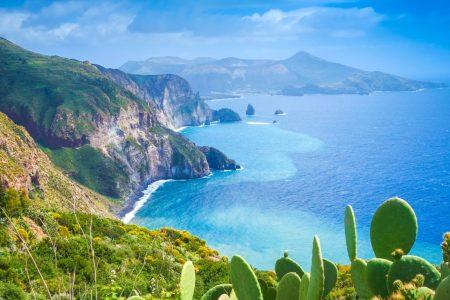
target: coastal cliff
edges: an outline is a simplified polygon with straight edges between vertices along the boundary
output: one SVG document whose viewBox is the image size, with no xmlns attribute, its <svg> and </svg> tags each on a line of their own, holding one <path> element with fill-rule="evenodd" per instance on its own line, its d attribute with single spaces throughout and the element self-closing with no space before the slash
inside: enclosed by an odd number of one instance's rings
<svg viewBox="0 0 450 300">
<path fill-rule="evenodd" d="M 53 56 L 46 56 L 28 51 L 4 39 L 0 39 L 0 110 L 10 117 L 14 122 L 25 127 L 31 135 L 43 148 L 53 162 L 75 180 L 93 190 L 111 198 L 125 199 L 138 192 L 148 183 L 160 179 L 170 179 L 197 178 L 210 174 L 210 169 L 206 157 L 193 143 L 171 129 L 187 125 L 198 125 L 211 120 L 214 112 L 192 91 L 186 80 L 174 75 L 143 76 L 126 74 L 118 70 L 108 69 L 85 62 Z"/>
</svg>

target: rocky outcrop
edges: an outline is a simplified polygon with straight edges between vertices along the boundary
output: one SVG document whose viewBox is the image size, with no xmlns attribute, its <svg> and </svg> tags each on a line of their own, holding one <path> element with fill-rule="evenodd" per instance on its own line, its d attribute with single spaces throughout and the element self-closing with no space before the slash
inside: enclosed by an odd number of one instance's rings
<svg viewBox="0 0 450 300">
<path fill-rule="evenodd" d="M 26 130 L 22 127 L 15 124 L 4 114 L 0 112 L 0 185 L 5 188 L 11 188 L 28 192 L 35 192 L 34 194 L 39 196 L 33 198 L 32 206 L 40 206 L 49 209 L 74 210 L 106 216 L 112 217 L 110 211 L 116 211 L 117 207 L 100 195 L 86 188 L 70 179 L 57 168 L 52 163 L 46 154 L 41 151 Z"/>
<path fill-rule="evenodd" d="M 255 115 L 255 108 L 252 106 L 254 105 L 248 104 L 246 111 L 246 115 Z"/>
<path fill-rule="evenodd" d="M 213 112 L 213 120 L 225 123 L 230 122 L 237 122 L 242 120 L 240 116 L 234 111 L 228 108 L 223 108 Z"/>
<path fill-rule="evenodd" d="M 277 115 L 283 115 L 284 113 L 281 109 L 277 109 L 274 114 Z"/>
<path fill-rule="evenodd" d="M 236 170 L 241 168 L 236 162 L 235 160 L 229 158 L 222 152 L 217 149 L 212 147 L 202 146 L 203 147 L 199 147 L 200 151 L 206 156 L 209 166 L 212 170 Z"/>
<path fill-rule="evenodd" d="M 173 129 L 183 126 L 196 126 L 211 121 L 213 112 L 208 106 L 200 97 L 198 93 L 194 93 L 186 80 L 176 75 L 166 74 L 168 75 L 140 75 L 128 74 L 116 69 L 109 69 L 96 65 L 97 68 L 107 77 L 139 98 L 144 100 L 155 108 L 158 121 L 166 127 Z"/>
</svg>

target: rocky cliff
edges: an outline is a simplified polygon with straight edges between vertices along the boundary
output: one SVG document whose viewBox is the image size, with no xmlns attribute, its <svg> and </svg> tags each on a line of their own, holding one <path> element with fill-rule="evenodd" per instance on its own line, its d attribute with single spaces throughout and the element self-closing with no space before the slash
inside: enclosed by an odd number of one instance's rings
<svg viewBox="0 0 450 300">
<path fill-rule="evenodd" d="M 200 124 L 212 117 L 212 111 L 192 91 L 186 81 L 179 77 L 171 75 L 159 76 L 132 76 L 116 70 L 107 69 L 84 62 L 53 56 L 46 56 L 34 53 L 21 48 L 4 39 L 0 40 L 0 109 L 18 124 L 23 125 L 38 142 L 46 148 L 49 155 L 58 166 L 65 170 L 78 181 L 103 194 L 115 198 L 126 198 L 151 181 L 169 178 L 195 178 L 209 174 L 210 170 L 206 157 L 192 142 L 166 127 L 174 128 L 179 126 Z"/>
<path fill-rule="evenodd" d="M 23 190 L 37 196 L 32 198 L 32 205 L 41 205 L 52 209 L 73 210 L 112 217 L 110 211 L 115 211 L 116 207 L 104 197 L 84 187 L 70 179 L 52 164 L 47 155 L 40 150 L 26 130 L 22 127 L 15 124 L 4 114 L 0 112 L 0 185 L 5 188 L 12 188 L 18 190 Z M 44 198 L 46 202 L 42 202 Z"/>
<path fill-rule="evenodd" d="M 156 114 L 159 122 L 169 128 L 174 129 L 183 126 L 194 126 L 202 124 L 212 120 L 212 111 L 204 101 L 199 97 L 198 93 L 194 93 L 186 80 L 176 75 L 166 74 L 168 75 L 138 75 L 128 74 L 116 69 L 108 69 L 97 65 L 96 67 L 106 76 L 117 84 L 138 97 L 155 106 L 156 110 Z"/>
</svg>

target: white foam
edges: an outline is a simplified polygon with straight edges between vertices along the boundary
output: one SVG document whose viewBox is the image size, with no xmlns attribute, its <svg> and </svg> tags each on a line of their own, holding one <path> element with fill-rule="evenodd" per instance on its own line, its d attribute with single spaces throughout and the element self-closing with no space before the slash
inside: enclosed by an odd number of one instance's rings
<svg viewBox="0 0 450 300">
<path fill-rule="evenodd" d="M 187 128 L 189 126 L 184 126 L 174 129 L 175 132 L 180 132 Z"/>
<path fill-rule="evenodd" d="M 288 114 L 286 113 L 283 113 L 279 114 L 274 114 L 277 116 L 284 116 Z"/>
<path fill-rule="evenodd" d="M 246 122 L 247 124 L 252 125 L 270 125 L 273 123 L 263 122 Z"/>
<path fill-rule="evenodd" d="M 126 213 L 122 220 L 125 224 L 127 224 L 134 218 L 136 214 L 144 205 L 150 198 L 152 194 L 153 193 L 160 187 L 167 182 L 172 180 L 168 179 L 170 180 L 159 180 L 152 183 L 143 191 L 143 195 L 135 202 L 133 208 L 130 212 Z"/>
</svg>

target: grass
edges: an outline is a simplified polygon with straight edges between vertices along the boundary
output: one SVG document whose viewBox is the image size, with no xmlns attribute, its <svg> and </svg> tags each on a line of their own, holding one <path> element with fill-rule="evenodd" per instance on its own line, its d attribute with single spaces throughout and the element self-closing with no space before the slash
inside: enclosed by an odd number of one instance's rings
<svg viewBox="0 0 450 300">
<path fill-rule="evenodd" d="M 88 145 L 77 148 L 65 148 L 55 149 L 43 148 L 54 164 L 67 172 L 67 174 L 81 184 L 101 194 L 111 198 L 118 199 L 121 197 L 121 191 L 117 183 L 124 185 L 128 182 L 128 178 L 124 169 L 119 163 L 112 160 L 107 157 L 98 150 Z"/>
<path fill-rule="evenodd" d="M 129 103 L 134 102 L 144 106 L 144 102 L 118 86 L 101 74 L 99 70 L 90 64 L 54 56 L 45 56 L 25 50 L 0 37 L 0 109 L 12 116 L 15 121 L 26 126 L 28 130 L 44 144 L 48 146 L 58 146 L 59 138 L 79 145 L 84 137 L 95 129 L 94 119 L 103 118 L 117 114 L 122 107 Z"/>
</svg>

